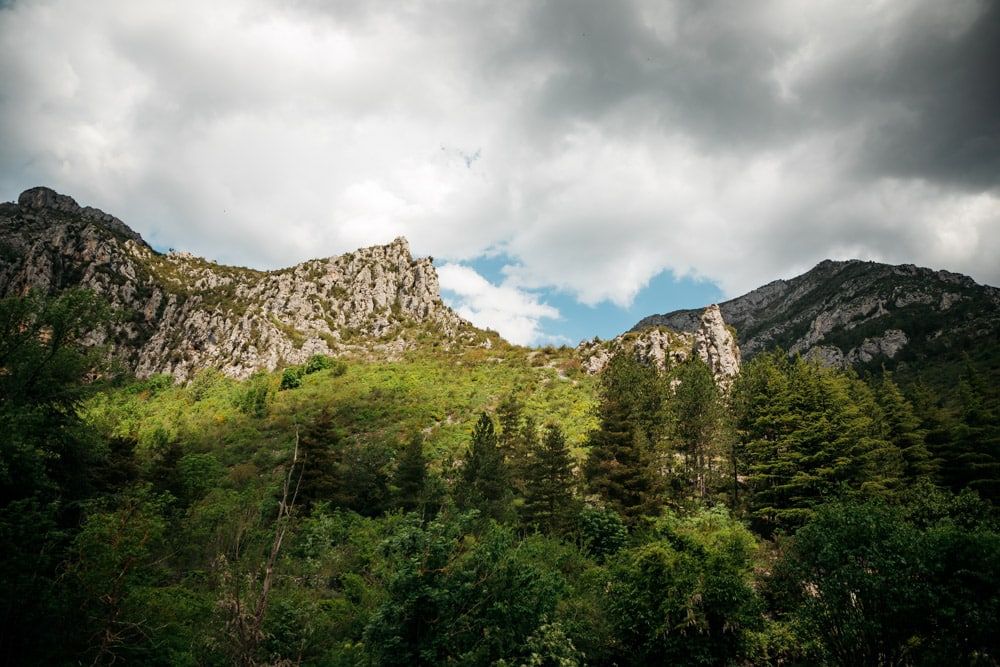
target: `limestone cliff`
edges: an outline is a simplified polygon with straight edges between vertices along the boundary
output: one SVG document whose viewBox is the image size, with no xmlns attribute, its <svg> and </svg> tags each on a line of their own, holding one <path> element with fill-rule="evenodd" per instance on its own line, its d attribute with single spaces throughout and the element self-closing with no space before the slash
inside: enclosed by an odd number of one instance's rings
<svg viewBox="0 0 1000 667">
<path fill-rule="evenodd" d="M 732 328 L 725 324 L 719 305 L 711 305 L 703 310 L 697 320 L 697 327 L 692 331 L 678 331 L 665 327 L 648 327 L 641 331 L 621 335 L 606 343 L 596 340 L 583 342 L 577 347 L 585 369 L 591 373 L 598 373 L 605 367 L 614 351 L 623 349 L 629 351 L 642 361 L 656 365 L 661 370 L 697 355 L 711 368 L 717 384 L 722 387 L 728 387 L 740 368 L 741 354 Z"/>
<path fill-rule="evenodd" d="M 982 354 L 995 349 L 1000 338 L 1000 289 L 978 284 L 966 276 L 907 265 L 896 266 L 855 260 L 839 262 L 825 261 L 803 275 L 787 280 L 778 280 L 718 306 L 726 322 L 736 328 L 742 354 L 748 359 L 763 351 L 778 349 L 823 359 L 828 364 L 840 366 L 857 365 L 878 370 L 880 366 L 926 368 L 928 363 L 952 363 L 963 354 Z M 646 317 L 631 330 L 637 332 L 664 326 L 680 331 L 696 331 L 700 325 L 700 311 L 688 310 Z"/>
<path fill-rule="evenodd" d="M 180 380 L 209 365 L 240 379 L 256 371 L 304 361 L 314 354 L 391 358 L 416 344 L 417 337 L 431 333 L 448 341 L 486 336 L 456 315 L 440 299 L 437 274 L 430 259 L 413 259 L 406 239 L 338 256 L 311 260 L 287 269 L 267 272 L 221 265 L 183 253 L 158 254 L 120 220 L 44 187 L 24 191 L 17 203 L 0 204 L 0 297 L 34 289 L 50 292 L 81 285 L 102 294 L 122 317 L 104 343 L 140 377 L 166 372 Z"/>
</svg>

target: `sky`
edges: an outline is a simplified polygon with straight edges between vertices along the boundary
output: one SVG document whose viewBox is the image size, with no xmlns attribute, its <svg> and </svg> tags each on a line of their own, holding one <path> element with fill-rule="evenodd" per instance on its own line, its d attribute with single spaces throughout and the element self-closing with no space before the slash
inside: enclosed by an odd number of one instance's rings
<svg viewBox="0 0 1000 667">
<path fill-rule="evenodd" d="M 41 184 L 119 217 L 157 249 L 175 248 L 224 263 L 269 270 L 407 237 L 413 255 L 434 257 L 445 301 L 470 321 L 524 345 L 567 344 L 624 332 L 644 316 L 733 298 L 774 280 L 796 276 L 826 258 L 907 263 L 964 273 L 985 284 L 1000 284 L 1000 2 L 979 0 L 621 0 L 415 0 L 406 2 L 337 0 L 0 0 L 0 201 L 14 201 L 22 190 Z"/>
</svg>

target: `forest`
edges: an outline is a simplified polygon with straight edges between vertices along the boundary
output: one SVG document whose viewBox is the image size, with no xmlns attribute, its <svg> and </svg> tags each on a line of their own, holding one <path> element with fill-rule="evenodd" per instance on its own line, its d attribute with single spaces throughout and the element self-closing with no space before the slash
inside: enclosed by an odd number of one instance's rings
<svg viewBox="0 0 1000 667">
<path fill-rule="evenodd" d="M 108 361 L 107 351 L 84 343 L 115 315 L 94 294 L 70 289 L 57 296 L 30 295 L 0 299 L 0 616 L 0 663 L 16 665 L 581 665 L 997 665 L 1000 661 L 1000 394 L 992 372 L 967 361 L 951 385 L 832 368 L 780 351 L 758 354 L 729 382 L 718 383 L 698 356 L 659 370 L 621 349 L 598 376 L 587 375 L 570 349 L 472 345 L 446 351 L 432 340 L 395 363 L 313 357 L 306 363 L 236 381 L 208 367 L 185 383 L 165 375 L 138 380 Z"/>
</svg>

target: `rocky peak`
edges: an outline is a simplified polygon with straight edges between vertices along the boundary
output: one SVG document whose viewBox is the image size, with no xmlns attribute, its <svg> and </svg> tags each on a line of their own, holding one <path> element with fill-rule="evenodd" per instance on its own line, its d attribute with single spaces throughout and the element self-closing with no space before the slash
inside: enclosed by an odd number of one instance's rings
<svg viewBox="0 0 1000 667">
<path fill-rule="evenodd" d="M 485 336 L 450 310 L 440 299 L 438 278 L 430 258 L 412 258 L 406 239 L 337 256 L 310 260 L 290 268 L 267 272 L 221 265 L 181 252 L 158 254 L 120 220 L 94 208 L 80 207 L 73 199 L 47 188 L 34 188 L 21 194 L 17 203 L 0 206 L 0 297 L 39 288 L 49 293 L 80 285 L 103 295 L 124 318 L 103 342 L 140 377 L 171 373 L 179 382 L 204 367 L 214 367 L 233 377 L 245 378 L 256 370 L 301 363 L 314 354 L 393 358 L 415 345 L 417 337 L 431 333 L 447 343 Z"/>
<path fill-rule="evenodd" d="M 99 223 L 115 234 L 144 244 L 140 236 L 119 219 L 96 208 L 79 206 L 73 198 L 67 195 L 60 194 L 48 187 L 38 186 L 22 192 L 18 199 L 17 206 L 22 214 L 31 217 L 39 214 L 54 213 L 78 217 L 82 219 Z"/>
<path fill-rule="evenodd" d="M 706 307 L 700 319 L 699 328 L 694 333 L 694 345 L 693 350 L 712 370 L 717 381 L 727 385 L 740 369 L 741 354 L 733 330 L 725 324 L 721 310 L 717 304 Z"/>
<path fill-rule="evenodd" d="M 994 343 L 1000 334 L 1000 289 L 975 283 L 967 276 L 908 265 L 896 266 L 858 260 L 840 261 L 826 260 L 804 274 L 791 279 L 775 281 L 718 306 L 725 321 L 736 328 L 742 354 L 748 359 L 761 352 L 778 349 L 822 359 L 827 364 L 839 366 L 862 365 L 878 370 L 883 365 L 892 369 L 914 361 L 960 355 L 961 351 Z M 631 331 L 636 332 L 663 326 L 694 332 L 702 326 L 700 311 L 686 310 L 644 318 Z"/>
<path fill-rule="evenodd" d="M 692 331 L 677 331 L 662 326 L 648 327 L 640 331 L 624 334 L 607 343 L 595 340 L 582 342 L 578 348 L 584 368 L 591 373 L 598 373 L 606 366 L 615 350 L 629 350 L 638 358 L 663 370 L 674 364 L 681 363 L 696 354 L 712 369 L 717 385 L 727 389 L 740 368 L 741 355 L 733 330 L 725 324 L 719 305 L 711 305 L 703 310 L 698 320 L 698 328 Z"/>
</svg>

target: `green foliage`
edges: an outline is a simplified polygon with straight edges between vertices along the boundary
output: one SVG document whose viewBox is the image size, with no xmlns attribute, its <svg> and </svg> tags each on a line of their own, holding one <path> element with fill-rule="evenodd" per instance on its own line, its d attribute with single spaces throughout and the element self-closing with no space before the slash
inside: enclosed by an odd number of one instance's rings
<svg viewBox="0 0 1000 667">
<path fill-rule="evenodd" d="M 855 376 L 797 358 L 790 359 L 780 354 L 757 356 L 742 372 L 734 388 L 736 421 L 741 443 L 742 460 L 733 467 L 743 471 L 747 484 L 749 509 L 762 531 L 785 530 L 801 525 L 812 513 L 814 507 L 842 493 L 873 496 L 888 496 L 898 487 L 905 463 L 898 447 L 883 436 L 878 427 L 882 414 L 872 391 Z"/>
<path fill-rule="evenodd" d="M 424 454 L 424 437 L 418 432 L 413 435 L 399 458 L 393 480 L 397 505 L 405 512 L 420 512 L 427 501 L 427 490 L 428 462 Z"/>
<path fill-rule="evenodd" d="M 572 470 L 573 464 L 564 434 L 557 424 L 548 424 L 540 441 L 534 443 L 525 470 L 525 493 L 524 502 L 520 509 L 522 521 L 550 535 L 565 534 L 569 532 L 579 509 L 579 504 L 573 493 L 575 482 Z"/>
<path fill-rule="evenodd" d="M 659 664 L 710 665 L 736 664 L 747 651 L 748 632 L 761 626 L 760 602 L 752 586 L 754 542 L 747 532 L 722 512 L 668 523 L 662 538 L 622 552 L 612 562 L 608 605 L 622 648 L 621 659 L 635 665 Z"/>
<path fill-rule="evenodd" d="M 512 496 L 510 488 L 508 471 L 499 444 L 492 419 L 485 411 L 480 417 L 473 431 L 467 456 L 454 491 L 456 502 L 459 508 L 465 510 L 474 509 L 479 511 L 484 518 L 502 520 L 510 516 Z"/>
<path fill-rule="evenodd" d="M 373 617 L 365 633 L 365 642 L 379 665 L 437 665 L 455 661 L 464 664 L 487 664 L 522 654 L 526 639 L 536 633 L 554 611 L 563 585 L 562 577 L 519 549 L 510 529 L 491 524 L 477 537 L 468 535 L 470 516 L 437 520 L 422 526 L 413 518 L 384 546 L 395 558 L 395 575 L 388 585 L 389 600 Z"/>
<path fill-rule="evenodd" d="M 813 658 L 837 665 L 950 664 L 989 664 L 1000 655 L 1000 644 L 992 630 L 1000 620 L 1000 537 L 992 530 L 960 528 L 948 522 L 922 529 L 904 520 L 900 511 L 877 502 L 826 505 L 793 537 L 775 570 L 771 585 L 780 610 L 787 615 L 802 645 L 815 651 Z"/>
<path fill-rule="evenodd" d="M 604 562 L 607 558 L 617 553 L 626 546 L 628 538 L 628 531 L 627 527 L 618 514 L 611 509 L 586 506 L 580 512 L 578 516 L 578 527 L 581 544 L 586 551 L 600 562 Z"/>
<path fill-rule="evenodd" d="M 34 292 L 24 297 L 8 297 L 0 300 L 0 434 L 0 502 L 7 502 L 41 493 L 51 497 L 66 495 L 79 500 L 89 492 L 86 470 L 100 459 L 100 445 L 76 412 L 91 389 L 84 381 L 88 374 L 99 369 L 99 358 L 84 346 L 82 340 L 85 334 L 108 322 L 108 307 L 92 293 L 84 290 L 69 290 L 56 297 L 46 297 Z"/>
<path fill-rule="evenodd" d="M 727 403 L 699 360 L 677 365 L 665 375 L 620 354 L 599 378 L 583 374 L 571 348 L 525 350 L 489 337 L 491 349 L 421 332 L 426 346 L 388 364 L 315 356 L 299 366 L 238 381 L 205 369 L 182 387 L 167 375 L 117 384 L 87 384 L 96 360 L 70 335 L 56 356 L 46 356 L 50 322 L 89 316 L 85 309 L 35 296 L 29 301 L 5 300 L 0 312 L 9 314 L 0 367 L 3 495 L 0 503 L 1 663 L 70 664 L 116 661 L 142 665 L 227 665 L 235 661 L 313 665 L 402 664 L 813 664 L 896 660 L 904 664 L 991 664 L 996 661 L 998 555 L 995 495 L 998 402 L 994 386 L 972 366 L 947 396 L 884 373 L 874 381 L 782 355 L 762 355 L 745 366 Z M 302 477 L 296 504 L 283 503 L 283 484 L 297 441 Z M 285 543 L 275 552 L 276 517 L 284 517 Z M 737 519 L 744 519 L 764 538 L 762 550 Z M 240 623 L 253 632 L 234 642 Z M 851 500 L 830 508 L 831 497 Z"/>
<path fill-rule="evenodd" d="M 668 403 L 673 427 L 672 435 L 673 451 L 683 457 L 682 475 L 686 492 L 698 502 L 704 502 L 723 490 L 723 479 L 726 474 L 722 467 L 726 450 L 731 438 L 727 428 L 725 408 L 720 390 L 716 385 L 711 369 L 695 354 L 688 360 L 673 370 L 672 377 L 677 384 L 674 394 Z"/>
<path fill-rule="evenodd" d="M 265 416 L 271 394 L 271 389 L 267 375 L 261 371 L 253 375 L 238 393 L 235 399 L 236 407 L 244 414 L 255 417 L 260 418 Z"/>
<path fill-rule="evenodd" d="M 346 363 L 321 354 L 317 354 L 310 357 L 304 365 L 304 373 L 308 375 L 327 369 L 332 369 L 331 375 L 342 375 L 346 370 Z"/>
<path fill-rule="evenodd" d="M 654 368 L 642 364 L 628 354 L 619 353 L 612 358 L 602 376 L 601 397 L 598 409 L 599 425 L 589 436 L 589 451 L 584 466 L 584 473 L 590 490 L 632 524 L 645 516 L 655 516 L 661 511 L 665 501 L 665 482 L 662 475 L 663 463 L 659 443 L 665 429 L 664 408 L 665 386 Z"/>
<path fill-rule="evenodd" d="M 298 388 L 302 385 L 303 367 L 294 366 L 284 369 L 279 387 L 279 391 Z"/>
<path fill-rule="evenodd" d="M 84 654 L 96 664 L 112 662 L 154 648 L 158 628 L 148 620 L 146 605 L 149 589 L 158 586 L 162 575 L 157 565 L 163 553 L 167 523 L 163 513 L 168 499 L 157 495 L 148 487 L 141 487 L 121 497 L 115 508 L 91 513 L 74 539 L 67 571 L 70 594 L 78 599 L 85 627 L 85 643 Z"/>
</svg>

